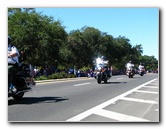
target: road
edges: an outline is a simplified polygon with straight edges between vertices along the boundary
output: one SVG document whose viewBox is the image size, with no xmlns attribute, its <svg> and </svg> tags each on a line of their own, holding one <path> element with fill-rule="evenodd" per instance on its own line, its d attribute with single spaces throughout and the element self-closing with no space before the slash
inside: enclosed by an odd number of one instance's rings
<svg viewBox="0 0 166 129">
<path fill-rule="evenodd" d="M 114 76 L 106 83 L 98 84 L 94 78 L 87 79 L 81 79 L 51 82 L 39 83 L 35 86 L 31 92 L 26 92 L 22 100 L 18 101 L 14 101 L 12 98 L 8 98 L 8 121 L 11 122 L 159 122 L 159 83 L 158 74 L 147 74 L 142 77 L 136 74 L 133 78 L 129 78 L 124 75 L 118 76 Z"/>
</svg>

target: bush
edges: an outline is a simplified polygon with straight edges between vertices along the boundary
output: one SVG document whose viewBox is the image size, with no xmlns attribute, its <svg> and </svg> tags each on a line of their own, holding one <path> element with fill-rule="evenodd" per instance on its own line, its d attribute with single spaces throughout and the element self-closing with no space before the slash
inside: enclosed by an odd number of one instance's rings
<svg viewBox="0 0 166 129">
<path fill-rule="evenodd" d="M 83 66 L 85 67 L 80 68 L 80 71 L 85 71 L 85 72 L 90 70 L 90 68 L 88 67 Z"/>
<path fill-rule="evenodd" d="M 69 78 L 74 78 L 77 76 L 73 74 L 68 74 L 64 72 L 59 72 L 61 73 L 55 73 L 51 75 L 50 74 L 47 78 L 44 74 L 44 76 L 41 76 L 34 79 L 36 80 L 43 80 L 52 79 L 56 79 Z"/>
<path fill-rule="evenodd" d="M 68 74 L 68 78 L 76 78 L 76 75 L 72 74 Z"/>
<path fill-rule="evenodd" d="M 49 78 L 45 76 L 40 76 L 34 79 L 37 80 L 47 80 Z"/>
<path fill-rule="evenodd" d="M 48 79 L 58 79 L 59 78 L 59 74 L 58 76 L 59 73 L 55 73 L 53 74 L 48 76 Z"/>
<path fill-rule="evenodd" d="M 68 78 L 68 74 L 64 72 L 60 72 L 59 75 L 60 77 L 64 78 Z"/>
</svg>

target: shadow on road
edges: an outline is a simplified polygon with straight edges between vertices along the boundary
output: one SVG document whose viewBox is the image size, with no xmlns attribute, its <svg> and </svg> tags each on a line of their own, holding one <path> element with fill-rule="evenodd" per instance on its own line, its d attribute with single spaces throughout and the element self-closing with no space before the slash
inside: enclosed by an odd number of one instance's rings
<svg viewBox="0 0 166 129">
<path fill-rule="evenodd" d="M 15 99 L 8 100 L 8 105 L 19 104 L 28 104 L 43 103 L 53 103 L 62 101 L 69 100 L 68 98 L 58 97 L 25 97 L 20 100 L 18 101 L 13 100 Z"/>
<path fill-rule="evenodd" d="M 104 82 L 100 84 L 126 84 L 128 82 L 110 82 L 104 83 Z"/>
</svg>

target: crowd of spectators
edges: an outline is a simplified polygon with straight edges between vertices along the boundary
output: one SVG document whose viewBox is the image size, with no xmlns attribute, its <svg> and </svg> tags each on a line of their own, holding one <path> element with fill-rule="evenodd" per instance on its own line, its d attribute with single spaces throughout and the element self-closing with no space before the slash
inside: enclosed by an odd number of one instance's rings
<svg viewBox="0 0 166 129">
<path fill-rule="evenodd" d="M 112 75 L 125 75 L 125 73 L 126 75 L 125 70 L 113 70 L 112 73 Z"/>
<path fill-rule="evenodd" d="M 56 73 L 64 72 L 70 74 L 74 74 L 78 77 L 93 77 L 94 73 L 92 69 L 86 70 L 88 71 L 74 70 L 73 68 L 60 70 L 60 69 L 55 68 L 57 67 L 52 66 L 40 67 L 34 66 L 33 71 L 34 78 L 35 77 L 37 77 L 45 75 L 46 76 L 53 75 L 51 74 L 58 72 Z M 125 75 L 125 70 L 113 70 L 112 73 L 112 75 Z"/>
<path fill-rule="evenodd" d="M 92 70 L 87 71 L 75 70 L 71 68 L 69 69 L 57 69 L 57 68 L 53 66 L 39 67 L 36 66 L 32 67 L 33 71 L 32 69 L 34 77 L 37 77 L 45 75 L 46 76 L 53 75 L 51 74 L 63 72 L 70 74 L 74 74 L 78 77 L 89 77 L 87 76 L 91 77 L 90 76 L 92 77 Z"/>
</svg>

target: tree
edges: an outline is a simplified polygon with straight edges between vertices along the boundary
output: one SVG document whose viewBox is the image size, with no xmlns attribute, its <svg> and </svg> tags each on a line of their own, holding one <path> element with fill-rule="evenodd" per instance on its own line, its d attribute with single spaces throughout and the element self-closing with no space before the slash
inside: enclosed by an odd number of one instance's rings
<svg viewBox="0 0 166 129">
<path fill-rule="evenodd" d="M 26 61 L 26 62 L 36 66 L 40 66 L 53 65 L 58 67 L 58 65 L 64 68 L 75 67 L 79 68 L 86 67 L 93 68 L 93 61 L 98 57 L 103 55 L 108 59 L 110 64 L 117 69 L 124 69 L 127 62 L 131 60 L 138 65 L 140 61 L 146 65 L 146 69 L 157 69 L 158 65 L 158 61 L 152 56 L 142 56 L 143 48 L 141 44 L 138 44 L 134 46 L 130 45 L 130 40 L 124 36 L 120 36 L 115 38 L 111 35 L 107 34 L 106 32 L 102 32 L 97 28 L 85 26 L 80 29 L 72 30 L 69 34 L 65 31 L 65 27 L 62 25 L 60 20 L 55 21 L 53 17 L 49 17 L 41 13 L 37 13 L 34 8 L 8 8 L 8 33 L 12 40 L 14 46 L 15 44 L 20 51 L 24 51 L 28 55 Z"/>
<path fill-rule="evenodd" d="M 130 60 L 130 54 L 132 50 L 132 47 L 130 43 L 129 42 L 131 41 L 123 36 L 118 36 L 120 37 L 114 38 L 112 47 L 111 51 L 112 51 L 111 53 L 112 57 L 112 61 L 115 68 L 119 69 L 123 69 L 125 68 L 125 64 Z"/>
<path fill-rule="evenodd" d="M 20 51 L 25 51 L 23 52 L 27 53 L 28 57 L 26 61 L 34 65 L 44 65 L 42 66 L 54 64 L 55 62 L 60 60 L 59 51 L 61 47 L 67 40 L 67 34 L 60 22 L 61 21 L 54 21 L 53 17 L 49 17 L 41 14 L 42 13 L 36 13 L 34 9 L 15 9 L 9 8 L 8 13 L 8 32 L 12 39 L 13 44 L 17 46 Z"/>
<path fill-rule="evenodd" d="M 158 61 L 154 56 L 150 56 L 144 55 L 145 56 L 141 56 L 139 59 L 140 62 L 144 64 L 142 65 L 144 65 L 146 70 L 151 70 L 149 69 L 154 70 L 158 69 Z"/>
<path fill-rule="evenodd" d="M 73 63 L 74 61 L 73 67 L 74 65 L 78 68 L 82 68 L 80 67 L 87 66 L 92 67 L 94 58 L 95 58 L 100 51 L 100 47 L 101 32 L 99 30 L 92 27 L 87 27 L 85 26 L 79 30 L 75 30 L 71 31 L 68 38 L 69 50 L 71 50 L 73 54 Z"/>
</svg>

